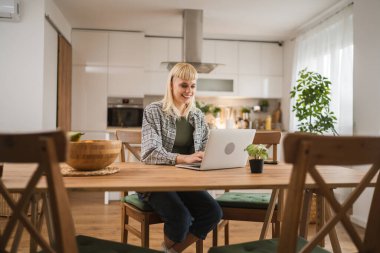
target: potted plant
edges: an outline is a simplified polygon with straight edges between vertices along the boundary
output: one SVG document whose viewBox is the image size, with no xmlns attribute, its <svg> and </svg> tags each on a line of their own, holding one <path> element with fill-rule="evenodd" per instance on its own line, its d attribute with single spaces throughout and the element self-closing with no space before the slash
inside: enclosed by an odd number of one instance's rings
<svg viewBox="0 0 380 253">
<path fill-rule="evenodd" d="M 260 110 L 263 112 L 267 112 L 268 110 L 269 105 L 269 101 L 265 99 L 259 101 Z"/>
<path fill-rule="evenodd" d="M 244 150 L 247 151 L 248 154 L 252 159 L 249 160 L 251 171 L 253 173 L 262 173 L 264 162 L 264 158 L 265 160 L 268 156 L 268 150 L 265 146 L 261 144 L 257 145 L 253 144 L 249 144 Z"/>
<path fill-rule="evenodd" d="M 330 94 L 330 88 L 331 82 L 326 78 L 315 72 L 309 71 L 305 68 L 299 72 L 299 78 L 297 81 L 297 85 L 293 87 L 292 91 L 290 92 L 291 98 L 295 98 L 295 103 L 292 108 L 292 111 L 295 112 L 298 120 L 298 129 L 302 132 L 308 132 L 318 134 L 322 134 L 328 132 L 330 132 L 335 135 L 339 135 L 338 134 L 334 127 L 337 119 L 333 112 L 331 111 L 329 106 L 331 101 Z"/>
</svg>

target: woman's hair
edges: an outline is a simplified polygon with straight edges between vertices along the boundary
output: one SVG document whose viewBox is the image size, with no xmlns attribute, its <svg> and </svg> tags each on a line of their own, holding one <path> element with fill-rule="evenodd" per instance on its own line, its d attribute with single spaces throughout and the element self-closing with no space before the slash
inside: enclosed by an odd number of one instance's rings
<svg viewBox="0 0 380 253">
<path fill-rule="evenodd" d="M 165 95 L 162 101 L 163 103 L 163 111 L 177 118 L 181 116 L 181 112 L 175 107 L 174 102 L 172 86 L 173 78 L 176 77 L 182 79 L 186 81 L 190 81 L 197 80 L 198 74 L 195 68 L 191 64 L 185 63 L 177 63 L 170 71 L 168 76 Z M 189 112 L 195 108 L 195 99 L 193 95 L 190 102 L 186 108 L 184 114 L 187 119 Z"/>
</svg>

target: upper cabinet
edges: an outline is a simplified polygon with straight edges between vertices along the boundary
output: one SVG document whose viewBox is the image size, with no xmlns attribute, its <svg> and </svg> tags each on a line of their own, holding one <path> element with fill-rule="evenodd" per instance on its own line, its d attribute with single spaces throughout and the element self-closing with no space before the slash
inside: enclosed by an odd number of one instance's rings
<svg viewBox="0 0 380 253">
<path fill-rule="evenodd" d="M 261 59 L 261 51 L 262 43 L 244 42 L 239 42 L 239 64 L 238 62 L 239 68 L 239 74 L 247 74 L 254 75 L 258 76 L 261 75 L 262 62 Z"/>
<path fill-rule="evenodd" d="M 168 38 L 168 61 L 178 62 L 182 62 L 184 60 L 183 57 L 182 43 L 182 39 L 176 38 Z"/>
<path fill-rule="evenodd" d="M 282 94 L 283 56 L 283 48 L 275 43 L 239 42 L 239 68 L 238 92 L 239 96 L 259 98 L 281 98 Z"/>
<path fill-rule="evenodd" d="M 144 34 L 140 32 L 109 32 L 109 66 L 121 66 L 136 67 L 140 67 L 140 68 L 144 66 L 144 56 L 145 54 L 143 44 L 144 46 Z"/>
<path fill-rule="evenodd" d="M 277 44 L 273 43 L 264 43 L 261 47 L 261 53 L 262 65 L 261 74 L 265 76 L 282 76 L 283 74 L 283 48 Z"/>
<path fill-rule="evenodd" d="M 108 32 L 98 31 L 73 30 L 72 35 L 72 42 L 71 40 L 73 51 L 73 65 L 79 65 L 102 66 L 106 66 L 108 63 Z"/>
<path fill-rule="evenodd" d="M 166 70 L 166 66 L 160 62 L 167 61 L 168 57 L 168 40 L 163 38 L 147 37 L 149 38 L 145 38 L 145 70 L 148 71 L 164 71 Z"/>
<path fill-rule="evenodd" d="M 221 41 L 217 40 L 216 42 L 215 40 L 215 63 L 219 63 L 224 65 L 222 65 L 217 67 L 214 71 L 215 74 L 237 74 L 238 72 L 238 42 L 234 41 Z"/>
</svg>

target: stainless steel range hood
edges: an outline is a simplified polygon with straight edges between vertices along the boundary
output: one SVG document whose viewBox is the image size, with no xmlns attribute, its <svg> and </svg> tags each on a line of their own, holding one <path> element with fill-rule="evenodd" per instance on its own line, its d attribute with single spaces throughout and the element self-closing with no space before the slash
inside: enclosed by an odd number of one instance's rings
<svg viewBox="0 0 380 253">
<path fill-rule="evenodd" d="M 222 64 L 212 63 L 205 63 L 201 61 L 202 54 L 203 30 L 203 10 L 185 9 L 183 13 L 183 51 L 184 61 L 193 65 L 199 73 L 208 73 L 212 71 L 216 67 Z M 167 65 L 168 71 L 178 62 L 162 62 Z"/>
</svg>

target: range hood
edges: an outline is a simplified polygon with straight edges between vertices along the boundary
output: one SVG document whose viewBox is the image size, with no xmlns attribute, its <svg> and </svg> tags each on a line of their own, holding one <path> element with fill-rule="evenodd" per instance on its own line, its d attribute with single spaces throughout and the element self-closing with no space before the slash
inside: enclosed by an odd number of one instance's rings
<svg viewBox="0 0 380 253">
<path fill-rule="evenodd" d="M 182 47 L 184 59 L 184 63 L 185 62 L 189 63 L 194 66 L 199 73 L 208 73 L 212 71 L 216 67 L 222 64 L 212 63 L 205 63 L 201 61 L 202 54 L 203 30 L 203 10 L 185 9 L 183 12 L 183 43 Z M 167 64 L 167 69 L 170 70 L 178 62 L 163 62 L 163 64 Z"/>
</svg>

